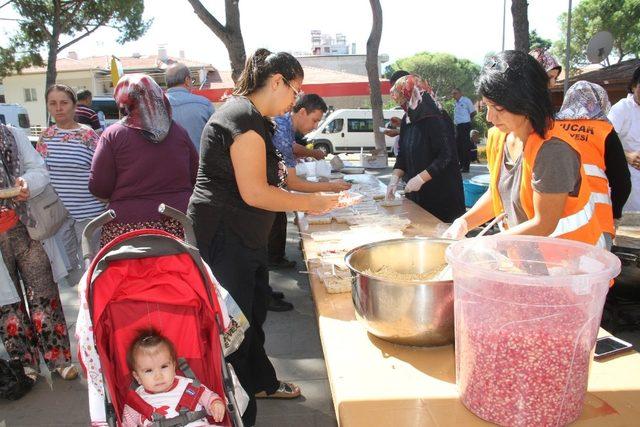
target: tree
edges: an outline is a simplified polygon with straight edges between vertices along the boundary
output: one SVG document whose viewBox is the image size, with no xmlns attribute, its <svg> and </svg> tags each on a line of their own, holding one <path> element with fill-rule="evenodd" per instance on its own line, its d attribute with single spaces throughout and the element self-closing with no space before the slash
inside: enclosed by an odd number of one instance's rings
<svg viewBox="0 0 640 427">
<path fill-rule="evenodd" d="M 639 57 L 640 53 L 640 0 L 582 0 L 572 12 L 572 22 L 570 46 L 571 57 L 570 62 L 572 66 L 579 67 L 589 63 L 585 51 L 589 41 L 598 31 L 609 31 L 613 36 L 614 41 L 612 56 L 617 58 L 618 63 L 631 56 Z M 559 59 L 565 59 L 565 45 L 566 41 L 563 39 L 554 43 L 553 52 Z M 562 32 L 566 35 L 567 23 L 567 13 L 563 13 L 558 19 Z"/>
<path fill-rule="evenodd" d="M 240 23 L 239 0 L 225 0 L 225 25 L 222 25 L 207 9 L 199 0 L 188 0 L 192 6 L 196 14 L 200 19 L 224 44 L 228 52 L 232 73 L 232 78 L 235 83 L 245 67 L 246 56 L 244 43 L 241 31 Z"/>
<path fill-rule="evenodd" d="M 519 50 L 528 53 L 530 50 L 529 27 L 528 18 L 528 4 L 527 0 L 512 0 L 511 10 L 513 21 L 514 34 L 515 50 Z"/>
<path fill-rule="evenodd" d="M 375 141 L 376 153 L 386 157 L 386 144 L 384 134 L 379 131 L 379 127 L 384 127 L 384 121 L 382 107 L 382 101 L 378 55 L 379 47 L 381 38 L 383 21 L 382 10 L 379 0 L 370 0 L 373 19 L 371 31 L 366 46 L 366 67 L 370 88 L 370 93 Z"/>
<path fill-rule="evenodd" d="M 529 38 L 530 40 L 530 49 L 540 48 L 546 50 L 550 49 L 552 45 L 552 41 L 544 38 L 537 34 L 537 32 L 535 29 L 530 32 Z"/>
<path fill-rule="evenodd" d="M 471 97 L 475 92 L 475 87 L 474 82 L 480 72 L 480 68 L 477 64 L 465 59 L 460 59 L 450 54 L 444 53 L 435 53 L 423 52 L 407 58 L 400 59 L 393 64 L 388 70 L 392 73 L 397 70 L 402 69 L 419 76 L 428 81 L 436 93 L 436 95 L 441 101 L 445 97 L 449 97 L 452 90 L 457 87 L 461 89 L 464 94 Z"/>
<path fill-rule="evenodd" d="M 104 26 L 108 26 L 118 29 L 119 33 L 118 43 L 122 43 L 140 38 L 149 27 L 152 22 L 143 20 L 144 0 L 13 0 L 9 2 L 20 17 L 18 21 L 19 30 L 11 39 L 11 47 L 0 50 L 0 64 L 10 68 L 0 69 L 0 73 L 5 75 L 30 65 L 43 65 L 43 59 L 39 51 L 47 50 L 46 88 L 55 83 L 57 75 L 56 62 L 60 52 Z M 64 38 L 71 38 L 69 40 L 60 41 Z"/>
</svg>

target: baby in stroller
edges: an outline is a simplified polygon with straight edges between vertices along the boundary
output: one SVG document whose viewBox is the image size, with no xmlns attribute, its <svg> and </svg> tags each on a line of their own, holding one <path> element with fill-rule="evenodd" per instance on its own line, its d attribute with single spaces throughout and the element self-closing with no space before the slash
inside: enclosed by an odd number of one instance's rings
<svg viewBox="0 0 640 427">
<path fill-rule="evenodd" d="M 193 380 L 176 374 L 177 362 L 175 349 L 173 343 L 154 329 L 142 330 L 134 340 L 127 353 L 127 364 L 133 376 L 139 385 L 135 391 L 145 402 L 153 407 L 153 411 L 169 418 L 179 415 L 179 409 L 183 408 L 192 411 L 198 411 L 205 409 L 206 413 L 213 418 L 215 422 L 221 422 L 225 414 L 225 405 L 222 399 L 213 391 Z M 123 423 L 124 427 L 133 427 L 151 425 L 152 421 L 128 405 L 124 406 Z M 192 426 L 209 425 L 204 417 L 187 425 Z"/>
</svg>

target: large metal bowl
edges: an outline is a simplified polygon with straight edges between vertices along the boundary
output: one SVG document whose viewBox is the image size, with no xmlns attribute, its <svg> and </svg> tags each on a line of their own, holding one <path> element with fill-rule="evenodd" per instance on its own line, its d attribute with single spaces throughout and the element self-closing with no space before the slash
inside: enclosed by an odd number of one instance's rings
<svg viewBox="0 0 640 427">
<path fill-rule="evenodd" d="M 442 239 L 418 238 L 403 238 L 372 243 L 355 248 L 345 255 L 345 260 L 353 275 L 352 297 L 357 317 L 371 334 L 388 341 L 405 345 L 424 346 L 437 346 L 452 343 L 454 339 L 453 296 L 453 281 L 404 281 L 398 280 L 390 281 L 386 278 L 364 273 L 366 270 L 377 271 L 385 265 L 400 273 L 426 273 L 445 262 L 445 250 L 453 241 Z"/>
</svg>

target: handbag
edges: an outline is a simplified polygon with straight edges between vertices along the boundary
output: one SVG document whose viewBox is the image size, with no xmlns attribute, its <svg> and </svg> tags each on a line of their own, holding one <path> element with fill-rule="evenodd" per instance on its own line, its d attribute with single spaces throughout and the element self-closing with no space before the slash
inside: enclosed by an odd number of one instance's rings
<svg viewBox="0 0 640 427">
<path fill-rule="evenodd" d="M 31 227 L 27 225 L 27 230 L 31 238 L 38 241 L 46 239 L 56 234 L 65 220 L 69 215 L 58 195 L 51 184 L 47 184 L 43 191 L 26 202 L 27 210 L 29 217 L 34 220 L 35 224 Z"/>
<path fill-rule="evenodd" d="M 0 398 L 11 400 L 15 400 L 19 399 L 27 393 L 31 389 L 35 382 L 25 374 L 21 362 L 17 360 L 5 361 L 4 359 L 0 359 Z"/>
</svg>

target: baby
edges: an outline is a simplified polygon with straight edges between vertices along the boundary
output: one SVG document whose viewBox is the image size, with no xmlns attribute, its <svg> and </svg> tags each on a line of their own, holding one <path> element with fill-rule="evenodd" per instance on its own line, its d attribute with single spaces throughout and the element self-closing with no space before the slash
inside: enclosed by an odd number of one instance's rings
<svg viewBox="0 0 640 427">
<path fill-rule="evenodd" d="M 167 418 L 172 418 L 178 415 L 179 405 L 184 396 L 201 394 L 194 408 L 189 410 L 196 411 L 204 409 L 217 422 L 221 422 L 225 414 L 225 405 L 219 396 L 204 386 L 196 387 L 192 386 L 193 380 L 176 375 L 176 352 L 172 342 L 155 330 L 145 330 L 140 332 L 134 340 L 127 353 L 127 364 L 133 376 L 140 385 L 135 391 L 143 400 L 154 408 L 154 412 L 163 415 Z M 125 405 L 123 416 L 123 425 L 127 427 L 152 425 L 152 421 L 129 406 Z M 188 424 L 189 427 L 202 426 L 208 426 L 207 419 L 203 418 Z M 192 389 L 185 393 L 188 386 Z"/>
</svg>

